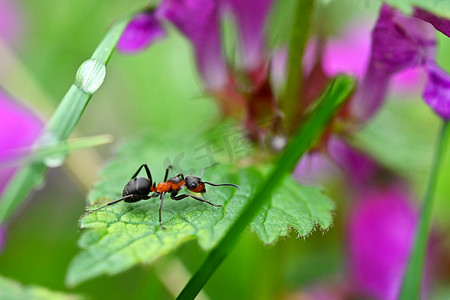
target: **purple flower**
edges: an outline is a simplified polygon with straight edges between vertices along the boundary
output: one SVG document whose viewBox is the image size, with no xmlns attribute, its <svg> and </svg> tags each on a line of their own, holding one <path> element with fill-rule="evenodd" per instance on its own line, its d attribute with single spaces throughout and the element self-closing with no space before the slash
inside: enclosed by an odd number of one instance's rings
<svg viewBox="0 0 450 300">
<path fill-rule="evenodd" d="M 37 138 L 42 128 L 41 122 L 31 113 L 23 107 L 14 102 L 0 89 L 0 164 L 4 164 L 20 155 L 25 155 Z M 0 195 L 3 191 L 3 190 L 14 173 L 17 168 L 6 168 L 0 167 Z"/>
<path fill-rule="evenodd" d="M 415 8 L 414 12 L 414 16 L 425 21 L 430 23 L 431 24 L 438 30 L 447 36 L 450 37 L 450 22 L 448 19 L 444 18 L 438 17 L 424 10 L 419 8 Z"/>
<path fill-rule="evenodd" d="M 118 50 L 125 53 L 134 53 L 145 49 L 151 44 L 157 40 L 165 37 L 165 32 L 159 21 L 156 18 L 153 11 L 148 11 L 136 15 L 133 19 L 127 26 L 122 35 L 117 45 Z"/>
<path fill-rule="evenodd" d="M 266 18 L 272 5 L 273 0 L 223 0 L 225 9 L 230 9 L 236 20 L 238 30 L 239 28 L 238 34 L 240 34 L 242 46 L 242 58 L 245 71 L 253 71 L 260 67 L 264 62 L 264 52 L 265 48 L 264 41 L 264 27 L 266 20 Z"/>
<path fill-rule="evenodd" d="M 4 189 L 16 170 L 16 167 L 5 167 L 10 159 L 15 159 L 26 154 L 30 149 L 32 145 L 36 140 L 42 128 L 41 122 L 31 113 L 23 107 L 14 102 L 0 89 L 0 196 Z M 6 230 L 4 226 L 0 224 L 0 253 L 5 242 Z"/>
<path fill-rule="evenodd" d="M 360 120 L 365 120 L 373 116 L 383 102 L 391 76 L 400 71 L 414 67 L 421 66 L 428 60 L 434 58 L 435 46 L 435 35 L 434 30 L 429 24 L 416 18 L 405 17 L 394 9 L 384 4 L 381 9 L 379 18 L 375 27 L 372 33 L 372 40 L 371 53 L 368 66 L 362 82 L 351 102 L 351 110 L 353 115 Z"/>
<path fill-rule="evenodd" d="M 351 281 L 356 289 L 361 293 L 375 299 L 396 299 L 399 292 L 403 274 L 414 238 L 414 234 L 417 221 L 417 215 L 411 200 L 403 188 L 399 186 L 391 186 L 383 188 L 367 189 L 361 194 L 351 213 L 348 229 L 348 250 Z"/>
<path fill-rule="evenodd" d="M 217 90 L 224 86 L 227 80 L 227 68 L 222 53 L 221 39 L 219 24 L 219 8 L 215 0 L 163 0 L 157 10 L 157 15 L 160 19 L 164 18 L 172 22 L 185 36 L 189 38 L 193 45 L 196 58 L 199 69 L 206 86 L 210 90 Z"/>
<path fill-rule="evenodd" d="M 348 145 L 343 139 L 335 135 L 329 138 L 328 143 L 328 151 L 330 156 L 337 165 L 343 170 L 353 187 L 357 187 L 373 178 L 378 168 L 374 162 L 369 158 L 367 156 Z"/>
<path fill-rule="evenodd" d="M 355 20 L 344 29 L 341 37 L 327 39 L 323 51 L 322 63 L 325 73 L 330 77 L 335 76 L 340 73 L 346 73 L 355 76 L 359 79 L 363 77 L 369 56 L 370 52 L 370 33 L 372 24 L 366 20 Z"/>
<path fill-rule="evenodd" d="M 238 69 L 245 71 L 249 77 L 260 78 L 253 73 L 259 73 L 266 64 L 264 46 L 264 25 L 273 0 L 253 0 L 249 1 L 237 0 L 162 0 L 161 4 L 152 12 L 148 12 L 137 15 L 127 27 L 120 40 L 118 47 L 123 52 L 131 53 L 141 50 L 149 45 L 154 41 L 164 36 L 164 31 L 160 23 L 167 20 L 175 25 L 192 43 L 199 71 L 208 91 L 215 93 L 219 93 L 233 85 L 233 81 L 229 77 L 229 71 L 224 57 L 221 38 L 220 19 L 227 12 L 231 12 L 236 21 L 242 47 L 242 61 L 243 67 L 239 66 Z"/>
<path fill-rule="evenodd" d="M 423 96 L 427 104 L 441 117 L 446 120 L 450 120 L 450 76 L 440 68 L 433 62 L 429 62 L 424 66 L 428 74 L 428 80 L 426 84 Z"/>
<path fill-rule="evenodd" d="M 308 153 L 305 153 L 296 167 L 293 174 L 296 179 L 303 184 L 313 184 L 322 183 L 328 179 L 337 177 L 340 174 L 338 169 L 331 159 L 322 152 L 317 151 L 313 151 Z"/>
</svg>

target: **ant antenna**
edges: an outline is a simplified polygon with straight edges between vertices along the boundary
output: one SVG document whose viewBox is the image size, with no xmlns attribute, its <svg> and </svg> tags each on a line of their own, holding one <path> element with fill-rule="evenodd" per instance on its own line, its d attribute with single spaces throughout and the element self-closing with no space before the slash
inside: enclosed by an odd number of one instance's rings
<svg viewBox="0 0 450 300">
<path fill-rule="evenodd" d="M 213 186 L 231 186 L 235 187 L 239 190 L 240 190 L 239 186 L 238 186 L 234 184 L 228 183 L 220 184 L 216 184 L 208 182 L 204 182 L 203 180 L 203 183 Z M 216 162 L 208 166 L 203 168 L 202 171 L 200 178 L 203 178 L 204 173 L 207 168 L 213 167 L 219 164 Z"/>
<path fill-rule="evenodd" d="M 204 182 L 203 180 L 203 183 L 213 186 L 231 186 L 235 187 L 239 190 L 240 190 L 239 186 L 238 186 L 234 184 L 229 183 L 219 184 L 215 184 L 208 182 Z"/>
</svg>

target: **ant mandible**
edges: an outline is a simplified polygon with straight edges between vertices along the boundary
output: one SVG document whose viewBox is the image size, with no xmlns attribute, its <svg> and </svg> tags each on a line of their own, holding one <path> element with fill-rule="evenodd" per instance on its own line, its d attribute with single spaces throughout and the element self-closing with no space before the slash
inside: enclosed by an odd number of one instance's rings
<svg viewBox="0 0 450 300">
<path fill-rule="evenodd" d="M 162 229 L 166 229 L 162 224 L 161 214 L 164 198 L 167 193 L 169 193 L 172 200 L 181 200 L 187 197 L 190 197 L 194 199 L 220 208 L 222 205 L 213 204 L 205 199 L 187 193 L 178 195 L 179 191 L 185 186 L 190 191 L 197 193 L 206 193 L 205 184 L 213 186 L 231 186 L 240 189 L 239 186 L 230 183 L 218 184 L 207 182 L 200 180 L 203 176 L 205 169 L 214 165 L 203 168 L 200 178 L 193 175 L 188 175 L 185 177 L 181 172 L 174 177 L 168 179 L 168 174 L 172 166 L 168 166 L 165 173 L 164 181 L 156 185 L 156 182 L 152 182 L 152 176 L 147 164 L 142 164 L 135 173 L 130 180 L 125 186 L 122 193 L 122 198 L 116 200 L 108 203 L 96 209 L 87 211 L 85 215 L 87 215 L 103 208 L 117 203 L 123 200 L 128 203 L 132 203 L 160 196 L 159 217 L 159 222 Z M 144 167 L 147 177 L 137 177 L 137 176 Z M 149 195 L 151 191 L 153 194 Z"/>
</svg>

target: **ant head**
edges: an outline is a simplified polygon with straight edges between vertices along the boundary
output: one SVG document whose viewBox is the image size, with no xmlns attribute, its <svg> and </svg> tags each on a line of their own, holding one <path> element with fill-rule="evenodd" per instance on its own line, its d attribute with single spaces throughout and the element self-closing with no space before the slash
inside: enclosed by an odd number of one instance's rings
<svg viewBox="0 0 450 300">
<path fill-rule="evenodd" d="M 186 186 L 190 191 L 198 193 L 202 193 L 206 192 L 204 183 L 201 180 L 201 178 L 191 175 L 189 175 L 185 177 Z"/>
</svg>

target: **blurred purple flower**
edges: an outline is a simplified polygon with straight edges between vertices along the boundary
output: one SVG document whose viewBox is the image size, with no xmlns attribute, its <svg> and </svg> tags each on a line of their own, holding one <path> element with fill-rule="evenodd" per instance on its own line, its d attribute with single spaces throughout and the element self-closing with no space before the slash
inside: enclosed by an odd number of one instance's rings
<svg viewBox="0 0 450 300">
<path fill-rule="evenodd" d="M 4 189 L 16 170 L 16 167 L 5 167 L 4 164 L 11 160 L 27 154 L 36 140 L 42 128 L 42 123 L 30 112 L 13 101 L 0 89 L 0 196 Z M 5 242 L 6 228 L 0 224 L 0 253 Z"/>
<path fill-rule="evenodd" d="M 373 161 L 364 154 L 351 147 L 345 140 L 333 134 L 328 141 L 328 151 L 329 155 L 333 160 L 341 169 L 346 175 L 350 183 L 355 187 L 360 187 L 364 183 L 374 177 L 378 167 Z"/>
<path fill-rule="evenodd" d="M 435 32 L 431 25 L 416 18 L 407 17 L 398 12 L 384 3 L 380 11 L 380 15 L 372 34 L 372 40 L 371 53 L 365 75 L 361 84 L 351 102 L 351 110 L 353 115 L 360 120 L 365 120 L 373 116 L 383 102 L 391 76 L 398 72 L 406 69 L 423 65 L 428 59 L 434 59 L 435 47 Z"/>
<path fill-rule="evenodd" d="M 344 73 L 352 75 L 361 80 L 363 79 L 368 62 L 371 48 L 371 43 L 370 34 L 375 23 L 374 19 L 372 23 L 371 18 L 365 18 L 364 20 L 360 19 L 353 21 L 345 27 L 342 34 L 336 38 L 328 38 L 324 47 L 322 57 L 322 63 L 324 71 L 330 78 L 340 73 Z M 425 81 L 424 79 L 425 75 L 423 71 L 419 69 L 414 69 L 409 68 L 400 71 L 394 75 L 391 81 L 394 89 L 402 94 L 420 91 L 420 88 Z"/>
<path fill-rule="evenodd" d="M 199 69 L 206 86 L 210 90 L 215 90 L 224 86 L 227 80 L 227 71 L 226 64 L 222 55 L 221 38 L 219 24 L 219 8 L 217 2 L 213 0 L 163 0 L 156 12 L 158 19 L 166 19 L 172 22 L 185 36 L 189 38 L 193 45 L 196 58 Z"/>
<path fill-rule="evenodd" d="M 8 163 L 8 160 L 17 158 L 18 155 L 25 155 L 37 138 L 42 128 L 41 122 L 30 112 L 23 107 L 12 101 L 0 88 L 0 164 Z M 17 168 L 6 168 L 0 167 L 0 195 Z"/>
<path fill-rule="evenodd" d="M 198 67 L 203 80 L 208 91 L 215 93 L 220 92 L 230 84 L 228 67 L 224 57 L 221 38 L 220 19 L 224 13 L 231 12 L 236 21 L 242 45 L 242 56 L 243 70 L 251 77 L 253 72 L 260 72 L 262 66 L 266 65 L 263 30 L 266 19 L 273 0 L 253 0 L 249 1 L 237 0 L 162 0 L 159 6 L 154 11 L 138 14 L 127 27 L 119 42 L 118 49 L 124 52 L 131 53 L 144 49 L 154 41 L 164 36 L 164 30 L 161 26 L 162 21 L 171 21 L 192 43 Z"/>
<path fill-rule="evenodd" d="M 430 23 L 431 24 L 438 30 L 447 36 L 450 37 L 450 22 L 448 19 L 435 16 L 435 15 L 424 10 L 419 8 L 415 8 L 414 12 L 414 16 L 425 21 Z"/>
<path fill-rule="evenodd" d="M 263 64 L 265 64 L 264 26 L 269 12 L 272 5 L 273 0 L 222 0 L 225 9 L 229 9 L 233 14 L 236 20 L 238 30 L 241 38 L 242 46 L 242 54 L 244 69 L 247 71 L 253 71 L 259 68 Z"/>
<path fill-rule="evenodd" d="M 322 64 L 325 72 L 330 77 L 335 76 L 340 73 L 346 73 L 355 76 L 359 79 L 363 78 L 365 67 L 366 67 L 370 52 L 370 39 L 371 23 L 366 20 L 360 20 L 350 23 L 343 31 L 343 35 L 337 38 L 331 38 L 327 40 L 323 50 Z"/>
<path fill-rule="evenodd" d="M 147 11 L 136 15 L 133 19 L 127 26 L 122 35 L 117 45 L 118 50 L 125 53 L 134 53 L 145 49 L 151 44 L 157 40 L 162 38 L 165 36 L 165 32 L 159 21 L 155 18 L 154 11 Z"/>
<path fill-rule="evenodd" d="M 419 86 L 421 74 L 425 75 L 424 69 L 428 74 L 428 80 L 424 94 L 425 101 L 441 116 L 447 120 L 450 116 L 450 77 L 434 63 L 435 49 L 435 30 L 428 22 L 444 33 L 448 33 L 450 26 L 450 21 L 438 17 L 416 8 L 415 17 L 407 17 L 385 4 L 381 8 L 380 13 L 369 40 L 369 30 L 362 20 L 360 26 L 349 26 L 342 37 L 328 39 L 324 43 L 323 39 L 313 40 L 308 46 L 304 60 L 305 72 L 310 78 L 313 73 L 315 63 L 319 58 L 324 73 L 328 76 L 334 76 L 342 72 L 351 74 L 361 78 L 361 83 L 346 109 L 342 110 L 339 117 L 344 124 L 348 121 L 348 127 L 344 128 L 344 134 L 351 134 L 359 125 L 364 123 L 377 112 L 385 97 L 389 83 L 394 79 L 394 75 L 400 74 L 415 85 L 409 89 L 415 89 Z M 310 174 L 310 178 L 317 178 L 317 173 L 326 173 L 322 164 L 317 168 L 317 172 L 311 169 L 305 170 L 305 165 L 312 166 L 312 162 L 328 159 L 335 162 L 344 172 L 354 187 L 369 179 L 377 169 L 376 165 L 367 157 L 346 144 L 345 140 L 335 135 L 332 128 L 321 143 L 320 149 L 315 149 L 315 154 L 306 156 L 300 161 L 296 173 L 303 182 L 309 182 L 305 175 Z M 281 78 L 284 61 L 281 55 L 272 64 L 272 75 L 277 79 L 276 86 L 280 85 L 278 76 Z M 316 156 L 327 155 L 321 159 Z"/>
<path fill-rule="evenodd" d="M 403 274 L 414 238 L 414 234 L 417 221 L 417 214 L 408 195 L 401 186 L 390 186 L 385 188 L 367 189 L 359 195 L 358 200 L 351 213 L 348 229 L 348 250 L 351 281 L 356 289 L 364 295 L 378 299 L 392 300 L 396 298 L 399 292 Z"/>
<path fill-rule="evenodd" d="M 426 84 L 423 96 L 427 104 L 441 117 L 446 120 L 450 120 L 450 76 L 436 65 L 436 64 L 432 62 L 428 62 L 425 67 L 428 74 L 428 80 Z"/>
<path fill-rule="evenodd" d="M 303 184 L 315 184 L 322 183 L 327 180 L 332 178 L 336 178 L 339 174 L 339 170 L 334 163 L 328 156 L 321 152 L 317 151 L 312 151 L 304 154 L 297 165 L 295 171 L 294 169 L 293 175 L 297 180 Z"/>
</svg>

